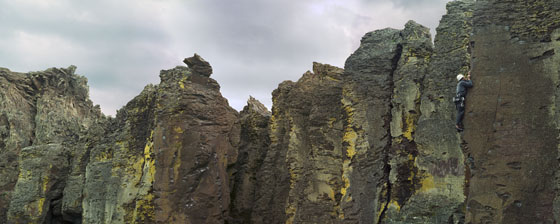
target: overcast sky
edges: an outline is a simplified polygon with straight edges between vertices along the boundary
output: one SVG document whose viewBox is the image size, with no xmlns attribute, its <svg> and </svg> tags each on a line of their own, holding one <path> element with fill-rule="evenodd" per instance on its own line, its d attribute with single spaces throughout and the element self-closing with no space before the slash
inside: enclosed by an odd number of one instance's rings
<svg viewBox="0 0 560 224">
<path fill-rule="evenodd" d="M 77 65 L 77 73 L 88 77 L 91 98 L 95 104 L 100 104 L 103 112 L 108 115 L 112 115 L 142 90 L 145 85 L 159 83 L 159 71 L 181 65 L 183 59 L 197 53 L 207 60 L 212 65 L 214 73 L 212 77 L 220 83 L 222 94 L 228 99 L 231 106 L 238 110 L 242 109 L 250 94 L 271 108 L 271 92 L 284 80 L 297 80 L 306 70 L 311 70 L 313 61 L 343 67 L 345 60 L 359 45 L 360 38 L 368 31 L 389 27 L 401 29 L 409 19 L 431 28 L 433 37 L 435 28 L 445 11 L 446 0 L 213 0 L 96 0 L 92 1 L 72 0 L 0 0 L 0 66 L 17 72 L 37 71 L 52 67 L 65 67 Z"/>
</svg>

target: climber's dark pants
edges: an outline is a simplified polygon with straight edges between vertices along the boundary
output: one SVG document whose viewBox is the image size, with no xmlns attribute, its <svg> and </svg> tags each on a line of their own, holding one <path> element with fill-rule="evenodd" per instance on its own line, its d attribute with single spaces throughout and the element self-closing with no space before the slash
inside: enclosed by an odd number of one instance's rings
<svg viewBox="0 0 560 224">
<path fill-rule="evenodd" d="M 456 124 L 457 125 L 462 126 L 462 122 L 465 112 L 465 110 L 464 103 L 460 103 L 456 104 L 457 113 Z"/>
</svg>

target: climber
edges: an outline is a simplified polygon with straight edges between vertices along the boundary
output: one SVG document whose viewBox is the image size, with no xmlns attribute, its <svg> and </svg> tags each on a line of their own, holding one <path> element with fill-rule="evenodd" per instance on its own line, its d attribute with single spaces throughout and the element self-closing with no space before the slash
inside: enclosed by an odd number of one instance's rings
<svg viewBox="0 0 560 224">
<path fill-rule="evenodd" d="M 467 94 L 467 88 L 469 88 L 473 87 L 473 83 L 470 79 L 470 72 L 471 74 L 470 70 L 465 78 L 463 74 L 458 74 L 457 77 L 458 82 L 456 90 L 456 95 L 453 99 L 456 106 L 457 112 L 456 125 L 456 129 L 459 131 L 463 131 L 464 127 L 462 121 L 464 116 L 465 110 L 465 98 Z"/>
</svg>

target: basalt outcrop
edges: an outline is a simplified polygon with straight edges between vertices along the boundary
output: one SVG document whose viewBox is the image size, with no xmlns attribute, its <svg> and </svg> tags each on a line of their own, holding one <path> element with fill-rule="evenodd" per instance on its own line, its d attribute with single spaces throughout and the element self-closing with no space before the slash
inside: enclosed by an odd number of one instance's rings
<svg viewBox="0 0 560 224">
<path fill-rule="evenodd" d="M 88 98 L 86 79 L 74 74 L 75 67 L 23 74 L 2 70 L 1 79 L 2 87 L 2 157 L 0 169 L 2 175 L 1 222 L 14 223 L 221 223 L 229 217 L 230 191 L 230 176 L 226 170 L 236 162 L 239 140 L 238 112 L 228 106 L 227 100 L 220 95 L 218 82 L 208 77 L 213 69 L 199 55 L 187 59 L 195 68 L 180 67 L 161 71 L 161 84 L 147 86 L 141 93 L 118 112 L 116 118 L 105 118 Z"/>
<path fill-rule="evenodd" d="M 255 202 L 259 197 L 257 193 L 267 183 L 263 183 L 258 174 L 262 168 L 270 145 L 270 139 L 268 130 L 271 114 L 265 106 L 251 96 L 241 113 L 238 122 L 240 126 L 240 135 L 237 162 L 228 171 L 232 177 L 230 184 L 231 194 L 230 214 L 231 218 L 228 223 L 250 223 L 251 219 L 254 214 L 253 210 Z M 263 175 L 273 175 L 273 173 L 268 173 L 260 172 Z"/>
<path fill-rule="evenodd" d="M 341 100 L 343 70 L 333 66 L 313 63 L 313 72 L 306 72 L 301 79 L 296 82 L 287 81 L 280 84 L 278 89 L 273 92 L 273 107 L 269 125 L 270 137 L 270 144 L 261 169 L 256 173 L 261 186 L 257 191 L 257 199 L 254 206 L 254 214 L 251 219 L 254 223 L 275 222 L 286 222 L 295 223 L 313 220 L 336 220 L 340 215 L 341 210 L 340 203 L 341 195 L 340 191 L 343 187 L 343 182 L 340 174 L 342 161 L 342 125 Z"/>
<path fill-rule="evenodd" d="M 560 49 L 560 2 L 536 0 L 526 2 L 484 1 L 478 0 L 473 17 L 473 34 L 470 39 L 473 45 L 473 73 L 477 75 L 473 82 L 476 87 L 470 94 L 466 121 L 469 131 L 465 132 L 465 140 L 468 144 L 467 152 L 471 154 L 472 165 L 466 212 L 468 222 L 477 223 L 557 223 L 560 219 L 558 189 L 558 157 L 559 115 L 558 106 L 560 67 L 560 58 L 557 53 Z M 509 13 L 503 13 L 503 9 L 510 9 Z"/>
<path fill-rule="evenodd" d="M 218 84 L 205 73 L 200 74 L 186 67 L 177 67 L 173 69 L 160 71 L 161 83 L 156 86 L 149 85 L 134 99 L 118 112 L 116 118 L 110 120 L 96 133 L 92 133 L 89 143 L 89 157 L 86 167 L 83 191 L 83 223 L 221 223 L 228 217 L 230 194 L 229 186 L 230 180 L 227 170 L 237 159 L 237 146 L 239 142 L 239 126 L 237 122 L 238 113 L 230 107 L 220 93 Z M 211 71 L 209 67 L 196 69 Z"/>
<path fill-rule="evenodd" d="M 235 111 L 221 95 L 218 83 L 210 77 L 213 71 L 209 63 L 197 54 L 183 61 L 188 65 L 160 71 L 161 83 L 148 86 L 117 113 L 115 118 L 105 117 L 89 99 L 86 79 L 74 73 L 75 67 L 20 74 L 0 68 L 0 223 L 556 223 L 560 218 L 558 140 L 560 59 L 556 54 L 560 49 L 560 2 L 553 0 L 536 0 L 521 2 L 501 0 L 457 0 L 448 3 L 433 42 L 428 28 L 411 21 L 401 30 L 388 28 L 367 33 L 362 39 L 360 46 L 347 60 L 343 68 L 314 62 L 312 71 L 306 71 L 298 81 L 284 81 L 272 92 L 273 106 L 271 112 L 251 96 L 242 112 Z M 466 131 L 459 134 L 454 127 L 455 106 L 451 100 L 455 90 L 455 75 L 472 70 L 474 85 L 467 98 Z"/>
<path fill-rule="evenodd" d="M 74 158 L 78 158 L 82 152 L 79 142 L 90 127 L 97 125 L 98 121 L 103 119 L 99 107 L 94 107 L 88 97 L 87 80 L 83 77 L 74 74 L 75 66 L 63 69 L 52 68 L 42 72 L 33 72 L 25 74 L 12 72 L 6 69 L 0 69 L 0 138 L 0 184 L 0 222 L 19 223 L 37 223 L 55 219 L 62 205 L 63 192 L 66 187 L 66 180 L 69 175 L 70 163 Z"/>
</svg>

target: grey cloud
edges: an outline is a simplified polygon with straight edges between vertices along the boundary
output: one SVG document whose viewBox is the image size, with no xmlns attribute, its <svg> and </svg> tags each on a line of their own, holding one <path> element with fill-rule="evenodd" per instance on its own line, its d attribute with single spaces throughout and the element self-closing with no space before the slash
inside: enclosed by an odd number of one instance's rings
<svg viewBox="0 0 560 224">
<path fill-rule="evenodd" d="M 168 1 L 145 0 L 141 1 L 82 1 L 60 0 L 53 6 L 36 6 L 17 2 L 0 0 L 0 66 L 22 71 L 41 70 L 51 66 L 64 67 L 73 64 L 78 66 L 78 72 L 88 77 L 93 101 L 100 104 L 105 113 L 111 114 L 141 91 L 146 84 L 159 82 L 159 69 L 166 69 L 182 64 L 182 59 L 197 52 L 214 66 L 213 76 L 221 85 L 223 94 L 234 108 L 241 110 L 250 94 L 270 107 L 272 90 L 283 80 L 296 80 L 306 71 L 311 69 L 313 61 L 343 66 L 344 61 L 357 46 L 362 35 L 369 31 L 387 26 L 402 26 L 409 19 L 413 19 L 434 29 L 445 8 L 445 0 L 376 0 L 372 1 L 314 0 L 305 1 L 247 0 L 225 1 L 216 0 Z M 63 45 L 73 46 L 57 51 L 56 46 L 46 47 L 49 55 L 17 46 L 17 32 L 25 32 L 52 42 L 52 36 Z M 380 12 L 380 5 L 395 7 Z"/>
<path fill-rule="evenodd" d="M 447 1 L 435 0 L 393 0 L 389 1 L 385 0 L 360 0 L 362 4 L 367 5 L 375 5 L 384 2 L 389 2 L 400 8 L 411 9 L 418 7 L 437 7 L 441 6 L 441 3 L 444 2 L 444 6 Z"/>
</svg>

